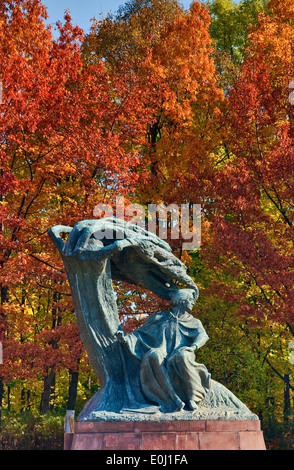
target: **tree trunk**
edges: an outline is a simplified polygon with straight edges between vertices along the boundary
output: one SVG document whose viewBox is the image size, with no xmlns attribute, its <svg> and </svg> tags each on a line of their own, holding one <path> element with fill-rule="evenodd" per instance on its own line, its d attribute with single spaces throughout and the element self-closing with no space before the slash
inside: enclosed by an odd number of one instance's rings
<svg viewBox="0 0 294 470">
<path fill-rule="evenodd" d="M 54 376 L 51 384 L 50 393 L 50 399 L 49 410 L 52 411 L 54 410 L 55 402 L 55 397 L 56 399 L 55 392 L 56 379 L 56 375 L 54 372 Z"/>
<path fill-rule="evenodd" d="M 26 410 L 29 411 L 31 410 L 31 391 L 29 390 L 27 390 L 26 397 Z"/>
<path fill-rule="evenodd" d="M 4 387 L 4 383 L 2 378 L 0 378 L 0 434 L 1 436 L 2 427 L 1 423 L 2 413 L 2 405 L 3 399 Z"/>
<path fill-rule="evenodd" d="M 1 343 L 4 339 L 5 333 L 5 326 L 6 316 L 2 309 L 3 304 L 7 301 L 8 295 L 8 287 L 1 284 L 0 287 L 0 339 Z M 2 407 L 4 388 L 4 378 L 0 376 L 0 434 L 2 426 L 1 424 L 2 412 Z M 2 343 L 1 346 L 1 353 L 2 351 L 1 357 L 3 354 Z M 1 268 L 3 267 L 3 263 L 0 264 Z M 3 357 L 0 358 L 3 360 Z"/>
<path fill-rule="evenodd" d="M 291 407 L 290 388 L 290 380 L 289 374 L 284 374 L 285 387 L 284 390 L 284 423 L 288 423 L 291 412 Z"/>
<path fill-rule="evenodd" d="M 9 385 L 7 385 L 7 407 L 8 411 L 11 411 L 11 386 Z"/>
<path fill-rule="evenodd" d="M 41 400 L 40 407 L 40 413 L 46 414 L 49 410 L 52 411 L 54 406 L 49 402 L 54 398 L 55 388 L 55 378 L 56 380 L 55 366 L 53 366 L 44 378 L 44 388 Z M 60 309 L 56 307 L 56 303 L 60 300 L 60 294 L 55 291 L 53 297 L 54 305 L 52 309 L 52 330 L 60 326 L 61 322 L 61 318 Z M 49 345 L 51 345 L 53 349 L 58 349 L 58 343 L 54 340 L 49 341 Z"/>
<path fill-rule="evenodd" d="M 49 410 L 53 384 L 55 383 L 55 372 L 54 368 L 51 368 L 49 373 L 44 377 L 44 389 L 42 395 L 40 407 L 40 411 L 42 414 L 46 414 Z"/>
<path fill-rule="evenodd" d="M 22 387 L 21 392 L 21 410 L 20 410 L 21 412 L 25 411 L 26 407 L 26 391 L 24 387 Z"/>
<path fill-rule="evenodd" d="M 74 372 L 71 370 L 69 370 L 70 376 L 69 388 L 69 392 L 67 406 L 67 410 L 74 410 L 76 401 L 77 393 L 78 381 L 79 371 Z"/>
</svg>

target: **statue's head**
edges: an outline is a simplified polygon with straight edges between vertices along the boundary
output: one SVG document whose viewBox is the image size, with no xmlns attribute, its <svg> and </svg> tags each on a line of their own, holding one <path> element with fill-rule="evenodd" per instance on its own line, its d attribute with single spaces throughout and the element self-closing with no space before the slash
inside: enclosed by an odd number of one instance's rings
<svg viewBox="0 0 294 470">
<path fill-rule="evenodd" d="M 194 305 L 194 304 L 198 297 L 198 290 L 192 289 L 183 289 L 176 291 L 171 297 L 172 304 L 175 306 L 179 306 L 183 307 L 183 309 L 191 311 Z"/>
</svg>

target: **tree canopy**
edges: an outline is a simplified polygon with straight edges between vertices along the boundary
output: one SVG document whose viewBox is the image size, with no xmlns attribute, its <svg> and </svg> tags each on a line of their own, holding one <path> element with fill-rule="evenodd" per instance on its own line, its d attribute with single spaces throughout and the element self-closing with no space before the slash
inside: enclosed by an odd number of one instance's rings
<svg viewBox="0 0 294 470">
<path fill-rule="evenodd" d="M 291 439 L 288 426 L 292 423 L 293 366 L 288 360 L 288 345 L 294 334 L 293 208 L 294 202 L 293 106 L 289 100 L 294 73 L 293 27 L 294 8 L 292 0 L 225 0 L 193 1 L 187 11 L 175 0 L 129 0 L 114 14 L 93 22 L 89 34 L 73 26 L 69 11 L 58 25 L 58 37 L 54 40 L 42 0 L 4 0 L 0 6 L 0 78 L 3 90 L 0 110 L 0 337 L 4 350 L 4 362 L 0 367 L 0 409 L 39 409 L 44 413 L 55 407 L 79 407 L 99 384 L 93 375 L 78 334 L 68 285 L 62 263 L 47 234 L 47 230 L 55 224 L 73 225 L 80 220 L 93 218 L 93 208 L 100 202 L 115 206 L 115 197 L 122 194 L 127 202 L 202 205 L 202 243 L 200 249 L 190 252 L 182 251 L 181 240 L 169 240 L 175 254 L 185 262 L 201 293 L 193 314 L 201 318 L 211 339 L 199 356 L 216 379 L 228 386 L 263 419 L 267 438 L 273 447 L 282 446 L 282 438 L 271 434 L 271 425 L 284 426 L 283 440 Z M 135 328 L 146 316 L 165 306 L 156 297 L 122 283 L 115 285 L 121 320 L 127 332 Z"/>
</svg>

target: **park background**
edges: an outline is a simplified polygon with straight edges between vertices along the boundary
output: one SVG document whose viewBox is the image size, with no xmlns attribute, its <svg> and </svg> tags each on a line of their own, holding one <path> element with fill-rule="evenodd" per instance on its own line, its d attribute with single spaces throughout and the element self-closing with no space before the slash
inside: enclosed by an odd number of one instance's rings
<svg viewBox="0 0 294 470">
<path fill-rule="evenodd" d="M 213 377 L 236 394 L 260 419 L 268 450 L 293 449 L 293 381 L 294 289 L 293 223 L 294 187 L 293 107 L 291 103 L 291 83 L 294 78 L 294 5 L 292 0 L 215 0 L 180 4 L 174 0 L 131 0 L 123 4 L 107 2 L 108 14 L 102 2 L 71 2 L 74 15 L 56 9 L 56 2 L 33 0 L 5 0 L 0 4 L 0 77 L 2 88 L 0 112 L 0 340 L 3 346 L 3 363 L 0 367 L 0 444 L 2 449 L 63 449 L 63 418 L 69 409 L 77 413 L 99 387 L 79 338 L 69 289 L 62 261 L 47 234 L 48 229 L 57 224 L 72 226 L 80 220 L 93 218 L 93 210 L 99 202 L 115 206 L 116 196 L 124 196 L 127 204 L 202 204 L 202 241 L 200 249 L 188 252 L 182 250 L 182 240 L 169 240 L 174 252 L 186 265 L 200 292 L 193 314 L 201 319 L 211 339 L 196 358 L 207 366 Z M 127 332 L 137 327 L 145 316 L 166 307 L 156 298 L 122 282 L 115 285 L 122 324 Z"/>
</svg>

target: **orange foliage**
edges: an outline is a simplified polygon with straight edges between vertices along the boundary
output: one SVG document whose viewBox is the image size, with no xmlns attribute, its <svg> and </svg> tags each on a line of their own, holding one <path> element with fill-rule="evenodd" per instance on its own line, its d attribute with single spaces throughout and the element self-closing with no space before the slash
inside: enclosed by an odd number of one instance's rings
<svg viewBox="0 0 294 470">
<path fill-rule="evenodd" d="M 3 89 L 3 100 L 0 111 L 0 195 L 0 266 L 1 307 L 0 315 L 1 333 L 5 348 L 4 354 L 13 369 L 21 368 L 25 376 L 26 366 L 31 363 L 34 347 L 36 358 L 32 370 L 42 370 L 62 362 L 72 369 L 80 356 L 80 345 L 76 349 L 77 332 L 72 336 L 73 309 L 62 263 L 47 234 L 48 228 L 59 223 L 73 225 L 79 220 L 93 217 L 93 208 L 101 201 L 112 202 L 116 194 L 131 194 L 138 180 L 144 181 L 144 172 L 136 171 L 141 163 L 140 150 L 146 134 L 146 123 L 154 110 L 148 92 L 139 86 L 134 74 L 131 88 L 121 75 L 108 74 L 102 61 L 85 67 L 81 58 L 80 45 L 84 31 L 72 25 L 69 13 L 65 13 L 65 22 L 58 24 L 59 36 L 54 40 L 49 27 L 45 26 L 46 10 L 39 0 L 14 1 L 8 0 L 0 4 L 0 70 Z M 67 343 L 72 349 L 63 356 L 61 345 Z M 0 366 L 2 376 L 11 374 L 7 368 Z"/>
<path fill-rule="evenodd" d="M 215 237 L 203 246 L 203 257 L 209 259 L 209 263 L 218 271 L 225 269 L 231 276 L 226 289 L 219 291 L 234 294 L 239 292 L 240 314 L 247 318 L 251 316 L 271 319 L 293 327 L 294 298 L 293 285 L 294 281 L 293 232 L 293 207 L 294 199 L 293 186 L 294 162 L 292 122 L 292 112 L 289 102 L 289 83 L 294 77 L 292 49 L 293 33 L 292 26 L 284 20 L 292 15 L 293 2 L 280 2 L 274 0 L 269 2 L 273 15 L 260 15 L 258 25 L 249 37 L 250 41 L 238 78 L 230 89 L 228 96 L 228 109 L 222 134 L 223 144 L 226 150 L 222 163 L 214 172 L 211 201 L 207 206 L 210 213 L 211 230 Z"/>
</svg>

